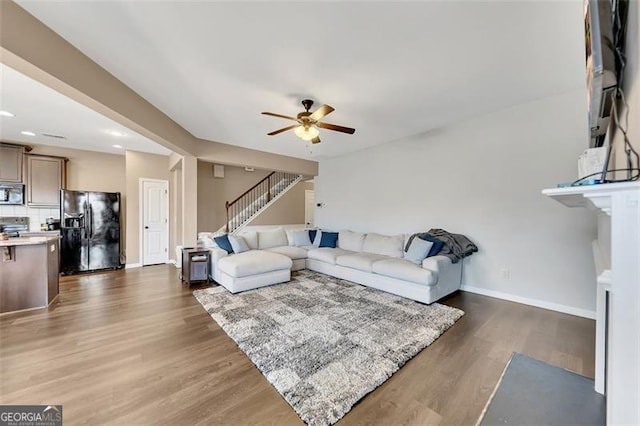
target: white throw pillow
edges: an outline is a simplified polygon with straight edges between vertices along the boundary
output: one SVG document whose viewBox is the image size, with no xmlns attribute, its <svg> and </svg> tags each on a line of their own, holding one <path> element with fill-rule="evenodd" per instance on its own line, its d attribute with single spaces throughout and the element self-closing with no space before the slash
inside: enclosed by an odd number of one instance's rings
<svg viewBox="0 0 640 426">
<path fill-rule="evenodd" d="M 310 240 L 308 230 L 300 230 L 296 231 L 291 231 L 291 238 L 290 245 L 298 247 L 307 246 L 311 246 L 312 244 Z"/>
<path fill-rule="evenodd" d="M 283 228 L 278 228 L 272 231 L 266 231 L 258 232 L 258 245 L 259 249 L 266 249 L 275 247 L 288 246 L 288 240 L 285 232 Z"/>
<path fill-rule="evenodd" d="M 407 251 L 404 255 L 404 259 L 412 262 L 416 264 L 421 265 L 423 260 L 426 258 L 433 245 L 433 242 L 423 240 L 419 238 L 415 237 L 412 241 Z"/>
<path fill-rule="evenodd" d="M 201 245 L 206 248 L 210 248 L 217 247 L 217 244 L 212 237 L 206 236 L 201 236 L 198 240 L 198 245 Z"/>
<path fill-rule="evenodd" d="M 257 250 L 258 248 L 258 237 L 257 232 L 253 231 L 247 231 L 237 234 L 243 237 L 248 246 L 251 250 Z"/>
<path fill-rule="evenodd" d="M 250 250 L 245 240 L 242 236 L 234 235 L 229 235 L 228 238 L 231 245 L 234 253 L 240 253 L 245 252 Z"/>
<path fill-rule="evenodd" d="M 340 231 L 339 234 L 338 243 L 338 247 L 342 249 L 351 251 L 360 252 L 362 251 L 366 234 L 356 232 L 348 231 Z"/>
<path fill-rule="evenodd" d="M 366 235 L 362 251 L 364 252 L 384 255 L 397 258 L 403 258 L 404 252 L 403 247 L 404 235 L 387 236 L 374 233 L 371 233 Z"/>
</svg>

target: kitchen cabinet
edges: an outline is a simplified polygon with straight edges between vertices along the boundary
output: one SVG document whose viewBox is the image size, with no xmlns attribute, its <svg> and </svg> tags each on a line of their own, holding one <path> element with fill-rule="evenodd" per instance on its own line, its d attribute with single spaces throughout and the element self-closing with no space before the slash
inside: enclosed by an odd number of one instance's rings
<svg viewBox="0 0 640 426">
<path fill-rule="evenodd" d="M 14 145 L 0 144 L 0 182 L 22 183 L 23 179 L 22 173 L 23 161 L 23 147 Z"/>
<path fill-rule="evenodd" d="M 25 168 L 26 184 L 26 204 L 31 207 L 56 208 L 60 207 L 60 190 L 65 188 L 66 184 L 66 159 L 61 157 L 45 156 L 26 154 Z"/>
</svg>

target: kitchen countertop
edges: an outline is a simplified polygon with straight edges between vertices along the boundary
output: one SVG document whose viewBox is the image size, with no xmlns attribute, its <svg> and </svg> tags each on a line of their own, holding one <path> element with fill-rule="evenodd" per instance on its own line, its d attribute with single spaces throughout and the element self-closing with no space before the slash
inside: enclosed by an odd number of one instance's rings
<svg viewBox="0 0 640 426">
<path fill-rule="evenodd" d="M 24 237 L 10 238 L 7 240 L 0 240 L 0 247 L 26 245 L 44 244 L 48 242 L 60 239 L 61 237 L 57 235 L 45 235 L 47 236 L 29 237 Z"/>
</svg>

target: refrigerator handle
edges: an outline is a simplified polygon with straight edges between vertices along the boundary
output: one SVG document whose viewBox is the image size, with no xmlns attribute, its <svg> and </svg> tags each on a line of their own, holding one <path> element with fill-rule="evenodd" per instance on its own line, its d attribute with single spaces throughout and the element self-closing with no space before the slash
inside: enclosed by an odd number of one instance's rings
<svg viewBox="0 0 640 426">
<path fill-rule="evenodd" d="M 89 222 L 89 212 L 87 203 L 85 200 L 84 207 L 84 220 L 83 222 L 84 224 L 85 238 L 89 238 L 90 233 Z"/>
<path fill-rule="evenodd" d="M 89 205 L 89 221 L 90 233 L 89 238 L 91 239 L 93 236 L 93 231 L 94 233 L 93 226 L 93 213 L 91 205 Z"/>
</svg>

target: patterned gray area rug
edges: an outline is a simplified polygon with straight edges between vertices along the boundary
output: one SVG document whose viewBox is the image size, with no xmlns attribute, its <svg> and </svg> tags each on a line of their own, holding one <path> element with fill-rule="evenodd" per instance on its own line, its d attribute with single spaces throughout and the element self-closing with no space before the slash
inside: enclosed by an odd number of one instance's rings
<svg viewBox="0 0 640 426">
<path fill-rule="evenodd" d="M 305 270 L 293 273 L 290 282 L 233 295 L 221 286 L 194 291 L 194 295 L 212 317 L 246 354 L 268 380 L 307 424 L 324 425 L 336 423 L 362 398 L 384 382 L 410 359 L 432 343 L 464 314 L 462 310 L 438 304 L 424 305 L 404 298 L 315 272 Z"/>
</svg>

